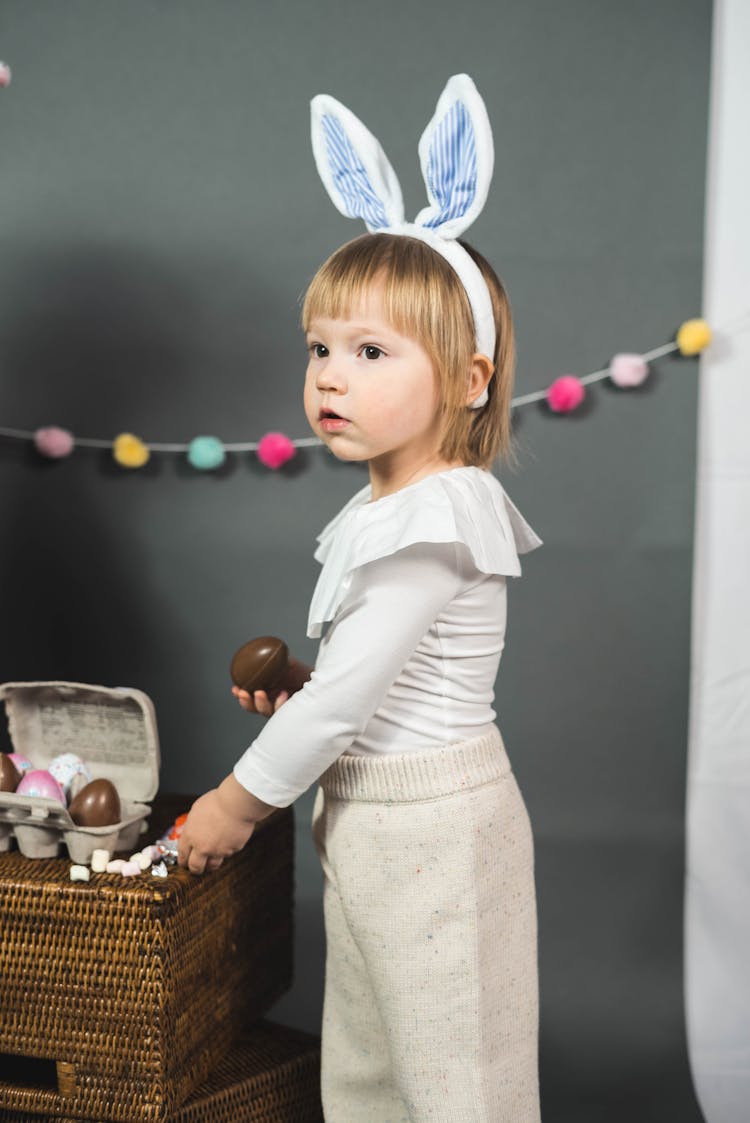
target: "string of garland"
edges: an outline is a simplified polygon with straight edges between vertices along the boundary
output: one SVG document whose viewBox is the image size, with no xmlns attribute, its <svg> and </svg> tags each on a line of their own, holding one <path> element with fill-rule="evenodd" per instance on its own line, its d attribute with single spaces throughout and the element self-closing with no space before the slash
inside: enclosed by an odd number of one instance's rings
<svg viewBox="0 0 750 1123">
<path fill-rule="evenodd" d="M 32 432 L 0 426 L 0 436 L 33 442 L 39 454 L 49 459 L 61 459 L 70 455 L 75 448 L 111 449 L 115 461 L 125 469 L 142 468 L 149 460 L 152 452 L 186 454 L 188 462 L 199 472 L 218 469 L 225 461 L 228 453 L 256 452 L 259 460 L 268 468 L 278 469 L 295 455 L 297 448 L 323 445 L 318 437 L 292 439 L 279 431 L 268 432 L 258 441 L 227 443 L 214 436 L 197 436 L 188 443 L 145 442 L 133 433 L 122 432 L 113 440 L 75 437 L 70 431 L 56 426 L 45 426 Z M 514 398 L 510 407 L 515 408 L 543 399 L 556 414 L 570 414 L 582 403 L 586 395 L 586 385 L 607 378 L 623 390 L 642 385 L 649 373 L 649 361 L 676 351 L 685 356 L 696 356 L 712 341 L 712 330 L 704 319 L 691 319 L 682 323 L 673 341 L 646 353 L 620 353 L 615 355 L 607 367 L 584 376 L 565 374 L 558 377 L 546 389 Z M 732 326 L 750 319 L 750 312 L 744 312 Z"/>
</svg>

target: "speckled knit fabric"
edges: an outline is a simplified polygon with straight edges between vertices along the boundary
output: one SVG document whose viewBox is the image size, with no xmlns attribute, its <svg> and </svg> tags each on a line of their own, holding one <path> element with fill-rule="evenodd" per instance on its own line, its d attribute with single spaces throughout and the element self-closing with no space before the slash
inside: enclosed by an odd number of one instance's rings
<svg viewBox="0 0 750 1123">
<path fill-rule="evenodd" d="M 326 1123 L 539 1123 L 537 930 L 533 840 L 529 818 L 497 726 L 490 735 L 433 750 L 386 757 L 344 754 L 321 776 L 313 814 L 313 837 L 323 867 L 327 958 L 322 1034 L 322 1093 Z"/>
</svg>

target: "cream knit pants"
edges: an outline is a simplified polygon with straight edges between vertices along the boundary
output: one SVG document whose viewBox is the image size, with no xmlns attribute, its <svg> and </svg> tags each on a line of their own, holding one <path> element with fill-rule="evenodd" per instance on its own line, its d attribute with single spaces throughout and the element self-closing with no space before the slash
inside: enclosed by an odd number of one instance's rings
<svg viewBox="0 0 750 1123">
<path fill-rule="evenodd" d="M 425 752 L 369 757 L 344 753 L 321 777 L 313 812 L 313 839 L 323 867 L 327 952 L 322 1034 L 321 1081 L 325 1123 L 539 1123 L 537 930 L 533 840 L 529 818 L 497 726 L 489 735 Z"/>
</svg>

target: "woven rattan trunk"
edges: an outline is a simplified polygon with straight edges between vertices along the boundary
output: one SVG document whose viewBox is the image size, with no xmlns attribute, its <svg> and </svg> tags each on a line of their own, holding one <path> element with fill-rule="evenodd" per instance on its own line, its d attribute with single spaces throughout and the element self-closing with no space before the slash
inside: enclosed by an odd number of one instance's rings
<svg viewBox="0 0 750 1123">
<path fill-rule="evenodd" d="M 319 1039 L 308 1034 L 264 1020 L 245 1032 L 232 1050 L 219 1061 L 211 1077 L 202 1084 L 176 1114 L 169 1118 L 169 1123 L 324 1123 L 320 1095 L 320 1062 Z M 40 1116 L 25 1112 L 0 1110 L 0 1123 L 43 1123 L 47 1120 L 57 1123 L 74 1123 L 70 1117 Z M 109 1123 L 109 1117 L 98 1116 L 95 1123 Z"/>
<path fill-rule="evenodd" d="M 0 1107 L 56 1117 L 147 1123 L 170 1120 L 189 1095 L 218 1067 L 243 1027 L 262 1016 L 291 983 L 294 820 L 291 808 L 275 812 L 259 825 L 247 846 L 215 872 L 199 877 L 174 867 L 166 880 L 146 875 L 128 880 L 114 874 L 93 875 L 89 884 L 70 883 L 67 859 L 27 859 L 16 851 L 0 855 Z"/>
</svg>

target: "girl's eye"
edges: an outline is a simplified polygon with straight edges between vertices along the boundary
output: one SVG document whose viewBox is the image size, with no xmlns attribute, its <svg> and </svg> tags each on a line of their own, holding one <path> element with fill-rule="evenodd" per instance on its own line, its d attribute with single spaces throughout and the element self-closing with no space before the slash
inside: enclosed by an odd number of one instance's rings
<svg viewBox="0 0 750 1123">
<path fill-rule="evenodd" d="M 309 350 L 315 358 L 325 358 L 328 354 L 328 349 L 322 344 L 318 343 L 310 344 Z"/>
<path fill-rule="evenodd" d="M 374 345 L 365 345 L 362 350 L 364 357 L 369 360 L 376 360 L 384 353 L 380 348 Z"/>
</svg>

